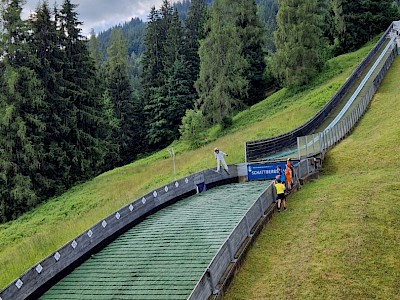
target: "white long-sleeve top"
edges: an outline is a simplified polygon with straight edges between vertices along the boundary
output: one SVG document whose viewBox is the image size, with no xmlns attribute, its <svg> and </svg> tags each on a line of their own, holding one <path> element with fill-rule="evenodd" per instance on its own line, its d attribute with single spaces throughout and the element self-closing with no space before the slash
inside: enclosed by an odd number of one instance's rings
<svg viewBox="0 0 400 300">
<path fill-rule="evenodd" d="M 224 160 L 224 156 L 228 155 L 227 154 L 221 151 L 220 150 L 218 154 L 214 152 L 215 157 L 217 160 L 218 161 Z"/>
</svg>

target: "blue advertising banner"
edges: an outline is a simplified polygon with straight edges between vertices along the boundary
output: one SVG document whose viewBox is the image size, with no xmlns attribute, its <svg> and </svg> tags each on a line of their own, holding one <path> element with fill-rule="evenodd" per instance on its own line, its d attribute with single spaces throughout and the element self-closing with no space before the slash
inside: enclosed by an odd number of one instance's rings
<svg viewBox="0 0 400 300">
<path fill-rule="evenodd" d="M 279 162 L 277 163 L 253 164 L 249 164 L 247 168 L 248 174 L 248 180 L 271 180 L 275 178 L 278 174 L 277 167 L 281 166 L 282 170 L 285 170 L 286 166 L 286 162 Z M 291 161 L 295 165 L 297 162 Z"/>
</svg>

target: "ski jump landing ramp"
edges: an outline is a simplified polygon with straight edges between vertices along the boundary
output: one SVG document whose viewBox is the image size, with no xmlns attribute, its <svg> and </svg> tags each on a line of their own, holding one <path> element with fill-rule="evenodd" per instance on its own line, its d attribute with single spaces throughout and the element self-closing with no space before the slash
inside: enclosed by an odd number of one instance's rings
<svg viewBox="0 0 400 300">
<path fill-rule="evenodd" d="M 217 286 L 229 264 L 235 263 L 237 253 L 246 239 L 252 236 L 252 230 L 273 204 L 274 192 L 271 186 L 264 182 L 229 185 L 213 189 L 204 194 L 192 196 L 205 186 L 213 187 L 238 181 L 245 173 L 240 166 L 231 166 L 231 175 L 222 175 L 209 170 L 197 173 L 155 190 L 106 218 L 20 276 L 0 293 L 0 300 L 36 299 L 103 299 L 207 299 L 210 295 L 219 293 Z M 307 159 L 299 163 L 296 172 L 299 178 L 315 173 L 315 166 L 312 160 Z M 304 132 L 304 126 L 276 139 L 272 139 L 273 152 L 283 152 L 284 147 L 280 143 L 280 138 L 293 138 L 295 131 Z M 361 64 L 369 65 L 372 57 L 376 56 L 388 34 L 393 28 L 393 23 L 370 56 L 369 61 Z M 268 145 L 263 149 L 257 148 L 257 155 L 265 157 L 272 152 Z M 311 130 L 317 129 L 329 114 L 327 114 L 317 122 L 318 126 Z M 352 87 L 358 79 L 352 78 Z"/>
</svg>

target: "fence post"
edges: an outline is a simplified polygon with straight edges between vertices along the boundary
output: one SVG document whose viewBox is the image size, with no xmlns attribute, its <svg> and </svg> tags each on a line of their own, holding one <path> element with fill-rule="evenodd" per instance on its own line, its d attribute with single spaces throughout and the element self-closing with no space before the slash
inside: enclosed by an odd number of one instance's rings
<svg viewBox="0 0 400 300">
<path fill-rule="evenodd" d="M 345 134 L 345 124 L 343 119 L 340 123 L 341 128 L 340 139 L 341 140 L 344 138 Z"/>
<path fill-rule="evenodd" d="M 295 166 L 297 166 L 297 170 L 298 178 L 301 178 L 302 175 L 301 168 L 302 161 L 300 160 L 298 164 Z"/>
<path fill-rule="evenodd" d="M 331 146 L 332 134 L 331 133 L 332 129 L 330 128 L 327 133 L 328 137 L 328 150 Z"/>
<path fill-rule="evenodd" d="M 315 134 L 312 134 L 312 138 L 313 142 L 312 141 L 313 151 L 313 155 L 317 154 L 316 153 L 315 142 Z"/>
<path fill-rule="evenodd" d="M 211 288 L 211 292 L 214 296 L 215 295 L 219 293 L 219 290 L 216 289 L 216 283 L 214 283 L 214 279 L 210 268 L 207 269 L 208 278 L 210 283 Z"/>
<path fill-rule="evenodd" d="M 235 255 L 234 250 L 232 247 L 231 241 L 229 237 L 227 241 L 228 245 L 228 248 L 230 256 L 230 258 L 231 262 L 236 263 L 237 261 L 237 259 L 235 259 Z"/>
<path fill-rule="evenodd" d="M 264 194 L 262 194 L 259 199 L 260 201 L 261 216 L 261 217 L 265 215 L 265 213 L 264 215 L 265 210 L 263 206 L 262 196 L 263 198 L 264 196 Z"/>
<path fill-rule="evenodd" d="M 305 146 L 306 152 L 306 156 L 307 158 L 309 153 L 308 152 L 308 138 L 309 137 L 305 136 Z"/>
<path fill-rule="evenodd" d="M 251 230 L 248 219 L 247 214 L 245 216 L 246 224 L 247 234 L 249 238 L 251 235 Z"/>
<path fill-rule="evenodd" d="M 337 144 L 340 140 L 341 138 L 341 127 L 340 122 L 341 122 L 341 121 L 336 124 L 337 126 L 336 141 Z"/>
<path fill-rule="evenodd" d="M 355 125 L 356 120 L 355 122 L 356 118 L 356 113 L 354 109 L 351 114 L 351 120 L 352 118 L 351 122 L 351 126 L 353 130 Z"/>
<path fill-rule="evenodd" d="M 297 141 L 298 153 L 298 158 L 300 161 L 301 157 L 301 150 L 300 141 L 300 137 L 297 137 Z"/>
<path fill-rule="evenodd" d="M 247 144 L 248 143 L 244 142 L 244 150 L 245 162 L 247 165 Z"/>
<path fill-rule="evenodd" d="M 321 153 L 323 152 L 323 148 L 322 139 L 323 132 L 319 132 L 318 134 L 319 148 L 319 152 Z"/>
</svg>

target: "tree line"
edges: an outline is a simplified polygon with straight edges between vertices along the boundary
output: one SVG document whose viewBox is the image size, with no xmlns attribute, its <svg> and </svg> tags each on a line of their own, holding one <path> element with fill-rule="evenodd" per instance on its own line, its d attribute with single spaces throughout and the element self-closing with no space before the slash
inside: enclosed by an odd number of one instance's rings
<svg viewBox="0 0 400 300">
<path fill-rule="evenodd" d="M 136 18 L 97 36 L 92 34 L 89 41 L 82 36 L 75 4 L 68 0 L 64 0 L 60 8 L 50 8 L 46 2 L 41 3 L 27 21 L 21 19 L 23 0 L 2 0 L 1 14 L 0 67 L 0 221 L 4 222 L 13 219 L 45 200 L 64 191 L 74 185 L 115 167 L 131 162 L 141 155 L 158 150 L 180 137 L 196 148 L 205 142 L 204 133 L 212 126 L 230 127 L 235 113 L 264 99 L 270 85 L 281 87 L 298 87 L 306 84 L 316 75 L 329 57 L 354 50 L 383 30 L 399 15 L 398 5 L 392 1 L 340 0 L 229 0 L 196 0 L 180 2 L 181 8 L 189 8 L 184 13 L 168 1 L 164 0 L 160 8 L 152 7 L 146 24 Z"/>
<path fill-rule="evenodd" d="M 101 74 L 89 52 L 86 39 L 82 35 L 75 5 L 69 0 L 65 0 L 60 8 L 50 9 L 47 2 L 43 2 L 28 20 L 21 20 L 22 0 L 3 0 L 1 15 L 2 31 L 0 43 L 0 112 L 0 220 L 4 222 L 15 218 L 44 200 L 60 193 L 77 183 L 88 179 L 104 171 L 132 160 L 136 155 L 140 136 L 134 136 L 140 119 L 127 82 L 124 77 L 112 78 L 121 74 L 120 69 L 127 66 L 120 62 L 118 55 L 126 50 L 114 47 L 109 54 L 110 65 L 105 76 Z M 113 99 L 115 92 L 122 84 L 126 92 Z"/>
</svg>

